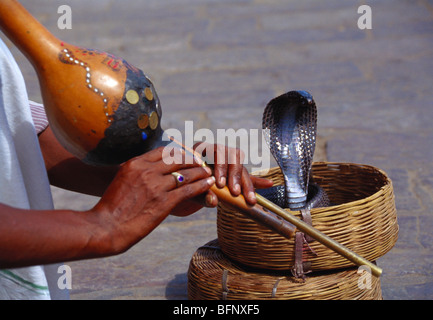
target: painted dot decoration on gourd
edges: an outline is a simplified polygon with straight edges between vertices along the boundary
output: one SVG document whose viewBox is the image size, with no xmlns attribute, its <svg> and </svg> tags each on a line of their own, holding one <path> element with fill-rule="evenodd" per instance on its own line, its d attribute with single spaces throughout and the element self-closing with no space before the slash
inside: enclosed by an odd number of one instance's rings
<svg viewBox="0 0 433 320">
<path fill-rule="evenodd" d="M 140 90 L 137 91 L 132 89 L 128 90 L 125 94 L 125 98 L 128 103 L 132 105 L 139 104 L 138 109 L 144 113 L 140 113 L 137 119 L 137 124 L 138 128 L 142 130 L 141 133 L 142 140 L 147 140 L 149 131 L 146 134 L 146 129 L 154 130 L 158 127 L 159 123 L 159 117 L 157 112 L 153 111 L 148 115 L 144 106 L 148 103 L 146 101 L 150 102 L 154 102 L 154 96 L 153 92 L 151 88 L 146 86 L 142 91 Z M 140 104 L 140 98 L 142 96 L 144 104 Z"/>
<path fill-rule="evenodd" d="M 91 69 L 86 62 L 81 61 L 75 57 L 71 51 L 67 49 L 63 49 L 59 58 L 63 62 L 70 64 L 76 65 L 81 67 L 85 70 L 86 74 L 86 78 L 85 80 L 87 88 L 91 90 L 96 94 L 101 97 L 104 104 L 103 111 L 106 117 L 108 122 L 111 124 L 112 120 L 108 111 L 108 103 L 109 99 L 105 95 L 103 91 L 93 85 L 91 79 L 92 74 Z"/>
<path fill-rule="evenodd" d="M 158 127 L 159 122 L 159 118 L 157 113 L 154 110 L 150 115 L 149 121 L 150 127 L 153 131 L 154 130 Z"/>
<path fill-rule="evenodd" d="M 104 135 L 92 150 L 88 150 L 86 156 L 81 160 L 87 163 L 98 165 L 119 164 L 124 162 L 131 158 L 151 150 L 159 136 L 162 130 L 160 126 L 161 116 L 161 109 L 158 97 L 151 81 L 142 71 L 130 65 L 124 60 L 105 53 L 76 47 L 68 48 L 63 47 L 59 53 L 58 57 L 61 62 L 72 66 L 82 68 L 82 83 L 85 87 L 102 100 L 104 114 L 109 125 L 104 129 Z M 115 71 L 124 70 L 126 75 L 123 97 L 118 102 L 117 97 L 109 96 L 102 82 L 97 81 L 99 74 L 97 67 L 86 61 L 84 57 L 76 58 L 73 53 L 78 56 L 77 52 L 83 55 L 97 55 L 103 59 L 102 64 L 106 65 Z M 115 64 L 111 65 L 114 60 Z M 96 106 L 88 106 L 92 108 Z"/>
<path fill-rule="evenodd" d="M 152 101 L 154 99 L 152 91 L 149 87 L 146 87 L 144 90 L 145 96 L 147 100 Z"/>
<path fill-rule="evenodd" d="M 134 90 L 128 90 L 126 93 L 126 98 L 129 103 L 133 105 L 137 104 L 139 101 L 139 97 L 138 93 Z"/>
<path fill-rule="evenodd" d="M 140 115 L 137 122 L 138 126 L 140 129 L 144 129 L 148 127 L 149 123 L 149 118 L 147 114 L 144 114 Z"/>
</svg>

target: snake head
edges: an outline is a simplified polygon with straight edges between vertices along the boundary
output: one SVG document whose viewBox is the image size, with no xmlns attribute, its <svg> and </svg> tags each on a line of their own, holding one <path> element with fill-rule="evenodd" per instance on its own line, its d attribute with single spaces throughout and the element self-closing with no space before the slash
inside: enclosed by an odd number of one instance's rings
<svg viewBox="0 0 433 320">
<path fill-rule="evenodd" d="M 304 208 L 307 204 L 308 186 L 313 157 L 315 149 L 317 126 L 317 112 L 315 103 L 312 96 L 307 91 L 290 91 L 271 100 L 266 107 L 263 116 L 262 126 L 265 132 L 265 138 L 274 157 L 280 167 L 284 177 L 285 187 L 286 207 L 292 209 L 299 209 Z"/>
</svg>

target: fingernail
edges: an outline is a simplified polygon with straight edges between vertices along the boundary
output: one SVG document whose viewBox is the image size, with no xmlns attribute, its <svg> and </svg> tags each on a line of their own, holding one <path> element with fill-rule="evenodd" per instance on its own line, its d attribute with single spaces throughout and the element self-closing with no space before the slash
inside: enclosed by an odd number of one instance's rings
<svg viewBox="0 0 433 320">
<path fill-rule="evenodd" d="M 251 191 L 251 192 L 248 193 L 248 198 L 252 201 L 256 200 L 256 198 L 255 193 Z"/>
<path fill-rule="evenodd" d="M 203 167 L 208 174 L 211 175 L 212 174 L 212 170 L 208 167 Z"/>
<path fill-rule="evenodd" d="M 236 184 L 233 189 L 236 193 L 240 192 L 241 190 L 241 188 L 239 184 Z"/>
<path fill-rule="evenodd" d="M 219 181 L 220 185 L 221 186 L 225 186 L 226 184 L 226 178 L 225 177 L 221 177 Z"/>
<path fill-rule="evenodd" d="M 212 176 L 208 178 L 207 177 L 207 182 L 211 187 L 215 182 L 215 178 L 216 177 Z"/>
<path fill-rule="evenodd" d="M 211 206 L 213 201 L 213 196 L 212 194 L 208 194 L 206 197 L 206 204 L 207 206 Z"/>
</svg>

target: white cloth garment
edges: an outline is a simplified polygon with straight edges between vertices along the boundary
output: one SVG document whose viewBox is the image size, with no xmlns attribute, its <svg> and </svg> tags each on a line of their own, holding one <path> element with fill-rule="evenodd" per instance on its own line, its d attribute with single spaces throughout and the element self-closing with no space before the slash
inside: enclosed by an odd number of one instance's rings
<svg viewBox="0 0 433 320">
<path fill-rule="evenodd" d="M 46 210 L 53 209 L 53 203 L 48 179 L 29 105 L 29 102 L 23 77 L 12 55 L 0 38 L 0 169 L 0 202 L 10 206 L 23 209 Z M 62 274 L 57 273 L 59 265 L 50 265 L 48 266 L 37 266 L 15 269 L 0 270 L 0 299 L 67 299 L 69 294 L 66 290 L 59 289 L 57 281 Z"/>
</svg>

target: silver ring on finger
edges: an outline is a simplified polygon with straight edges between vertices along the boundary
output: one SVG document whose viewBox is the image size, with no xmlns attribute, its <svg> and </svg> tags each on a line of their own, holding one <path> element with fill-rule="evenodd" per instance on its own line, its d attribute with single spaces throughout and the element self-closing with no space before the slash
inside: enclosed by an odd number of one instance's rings
<svg viewBox="0 0 433 320">
<path fill-rule="evenodd" d="M 181 186 L 185 183 L 185 179 L 183 175 L 177 172 L 173 172 L 171 173 L 175 179 L 176 183 L 176 187 L 180 187 Z"/>
</svg>

